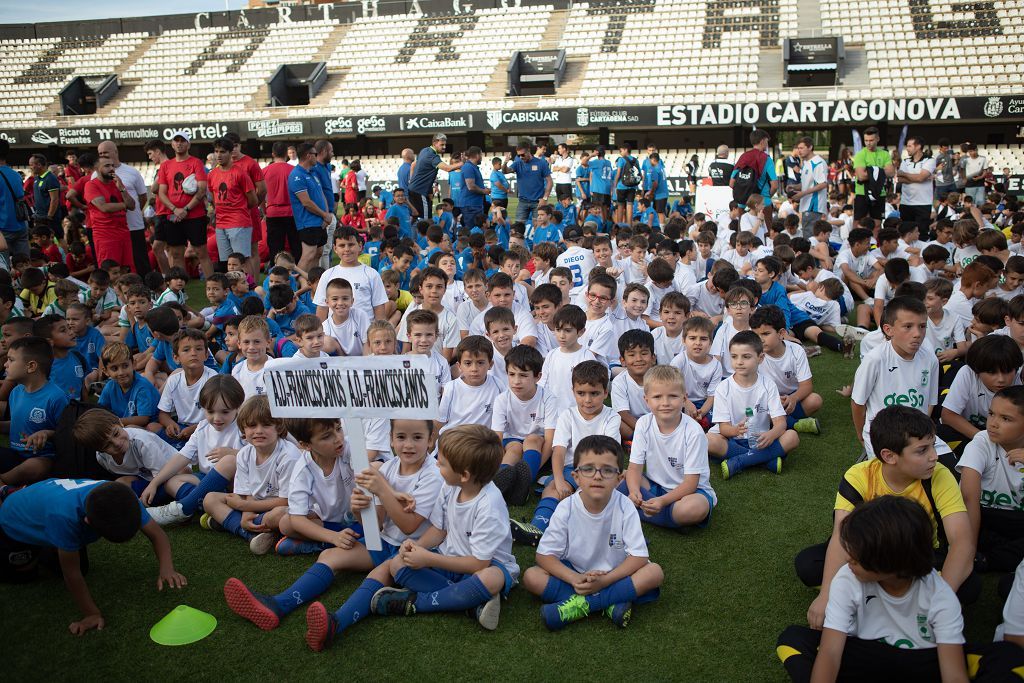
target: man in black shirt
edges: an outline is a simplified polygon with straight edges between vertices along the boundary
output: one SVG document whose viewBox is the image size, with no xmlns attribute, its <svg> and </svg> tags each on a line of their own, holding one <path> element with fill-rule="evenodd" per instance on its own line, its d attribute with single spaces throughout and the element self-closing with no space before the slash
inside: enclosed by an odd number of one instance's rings
<svg viewBox="0 0 1024 683">
<path fill-rule="evenodd" d="M 713 186 L 720 187 L 727 187 L 733 171 L 734 165 L 728 161 L 730 150 L 728 146 L 723 144 L 717 147 L 715 160 L 708 165 L 708 177 L 711 178 Z"/>
</svg>

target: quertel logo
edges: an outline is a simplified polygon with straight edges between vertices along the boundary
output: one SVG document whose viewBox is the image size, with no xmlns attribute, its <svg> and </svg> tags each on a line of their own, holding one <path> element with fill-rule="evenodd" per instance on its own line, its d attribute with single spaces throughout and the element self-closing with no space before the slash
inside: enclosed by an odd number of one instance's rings
<svg viewBox="0 0 1024 683">
<path fill-rule="evenodd" d="M 41 129 L 31 135 L 31 140 L 38 144 L 49 145 L 58 144 L 59 140 Z"/>
<path fill-rule="evenodd" d="M 1000 116 L 1004 110 L 1002 99 L 999 97 L 992 96 L 994 97 L 989 97 L 983 107 L 983 113 L 988 117 L 992 118 Z"/>
<path fill-rule="evenodd" d="M 502 122 L 502 110 L 489 110 L 486 115 L 488 124 L 494 129 L 499 128 Z"/>
</svg>

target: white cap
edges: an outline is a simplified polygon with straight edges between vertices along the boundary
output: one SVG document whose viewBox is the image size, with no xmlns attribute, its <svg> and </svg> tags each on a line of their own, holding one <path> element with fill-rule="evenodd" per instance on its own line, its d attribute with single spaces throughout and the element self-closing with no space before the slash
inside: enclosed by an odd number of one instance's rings
<svg viewBox="0 0 1024 683">
<path fill-rule="evenodd" d="M 191 138 L 190 132 L 186 129 L 178 129 L 172 131 L 170 138 L 172 140 L 177 137 L 182 137 L 185 141 L 190 142 Z"/>
</svg>

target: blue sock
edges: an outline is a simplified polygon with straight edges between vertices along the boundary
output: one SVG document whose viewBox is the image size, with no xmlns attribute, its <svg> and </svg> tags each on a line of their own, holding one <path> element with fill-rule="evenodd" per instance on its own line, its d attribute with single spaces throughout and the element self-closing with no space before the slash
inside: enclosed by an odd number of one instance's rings
<svg viewBox="0 0 1024 683">
<path fill-rule="evenodd" d="M 176 499 L 182 504 L 183 512 L 191 515 L 201 508 L 203 499 L 207 493 L 228 491 L 231 482 L 215 469 L 211 469 L 202 479 L 199 484 L 183 494 L 182 490 L 187 486 L 193 486 L 189 484 L 182 485 L 176 495 Z"/>
<path fill-rule="evenodd" d="M 590 613 L 594 614 L 614 604 L 634 601 L 637 596 L 636 590 L 631 577 L 625 577 L 596 593 L 586 596 L 586 599 L 590 608 Z"/>
<path fill-rule="evenodd" d="M 281 593 L 273 597 L 283 615 L 293 611 L 303 604 L 315 599 L 330 587 L 334 579 L 334 574 L 330 567 L 322 563 L 318 562 L 313 565 L 288 588 Z"/>
<path fill-rule="evenodd" d="M 226 531 L 247 540 L 250 540 L 256 535 L 244 529 L 241 525 L 242 515 L 240 511 L 234 510 L 229 514 L 221 524 Z"/>
<path fill-rule="evenodd" d="M 537 506 L 532 520 L 532 524 L 543 531 L 547 529 L 552 515 L 560 500 L 551 497 L 541 499 Z"/>
<path fill-rule="evenodd" d="M 196 485 L 189 482 L 184 482 L 178 489 L 175 494 L 175 500 L 180 501 L 192 493 L 195 489 Z"/>
<path fill-rule="evenodd" d="M 424 613 L 447 611 L 462 611 L 478 606 L 491 599 L 491 595 L 478 577 L 474 575 L 462 581 L 433 592 L 418 592 L 415 603 L 416 611 Z"/>
<path fill-rule="evenodd" d="M 421 593 L 435 591 L 450 585 L 451 582 L 441 574 L 431 569 L 425 568 L 414 570 L 407 567 L 402 567 L 395 575 L 395 579 L 398 584 L 414 592 Z"/>
<path fill-rule="evenodd" d="M 531 449 L 524 452 L 522 459 L 529 466 L 531 474 L 531 480 L 535 481 L 537 479 L 539 471 L 542 465 L 542 455 L 539 451 Z"/>
<path fill-rule="evenodd" d="M 339 634 L 348 627 L 356 623 L 369 614 L 372 596 L 385 585 L 371 578 L 366 578 L 362 583 L 349 597 L 345 602 L 334 614 L 338 627 Z"/>
<path fill-rule="evenodd" d="M 728 446 L 725 458 L 729 459 L 740 456 L 746 455 L 748 451 L 748 447 L 741 444 L 734 438 L 730 438 L 728 441 Z"/>
<path fill-rule="evenodd" d="M 749 455 L 745 453 L 737 458 L 737 462 L 743 470 L 755 466 L 764 464 L 773 460 L 778 457 L 784 457 L 785 453 L 777 439 L 764 449 L 754 449 Z"/>
<path fill-rule="evenodd" d="M 568 599 L 575 593 L 574 588 L 569 584 L 555 577 L 549 577 L 547 584 L 541 596 L 542 601 L 546 604 L 558 603 Z"/>
<path fill-rule="evenodd" d="M 672 519 L 672 512 L 675 503 L 664 506 L 658 514 L 651 516 L 640 511 L 640 515 L 642 520 L 658 526 L 670 528 L 677 528 L 681 526 Z M 644 500 L 649 500 L 658 496 L 653 495 L 649 489 L 641 488 L 641 493 Z"/>
<path fill-rule="evenodd" d="M 798 420 L 792 415 L 787 415 L 786 418 L 787 429 L 793 429 L 795 425 Z"/>
</svg>

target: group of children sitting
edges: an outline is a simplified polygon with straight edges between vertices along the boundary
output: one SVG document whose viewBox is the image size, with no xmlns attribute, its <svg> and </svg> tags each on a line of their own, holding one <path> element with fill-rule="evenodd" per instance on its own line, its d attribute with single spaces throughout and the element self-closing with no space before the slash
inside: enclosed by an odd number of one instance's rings
<svg viewBox="0 0 1024 683">
<path fill-rule="evenodd" d="M 838 491 L 833 538 L 797 558 L 799 578 L 823 589 L 807 613 L 812 628 L 825 628 L 816 662 L 814 633 L 786 631 L 779 654 L 796 680 L 808 678 L 813 667 L 847 667 L 839 634 L 886 642 L 903 667 L 902 647 L 939 648 L 930 663 L 946 673 L 964 668 L 959 603 L 977 595 L 977 571 L 1012 571 L 1024 557 L 1021 517 L 1024 390 L 1020 385 L 1024 323 L 1021 277 L 1004 237 L 969 260 L 965 236 L 988 237 L 962 220 L 952 227 L 957 246 L 939 261 L 904 226 L 849 229 L 844 241 L 825 220 L 809 242 L 789 218 L 766 226 L 755 209 L 716 222 L 672 218 L 660 234 L 643 224 L 620 226 L 612 236 L 596 221 L 530 244 L 551 209 L 541 206 L 534 224 L 446 231 L 438 225 L 417 226 L 426 244 L 398 238 L 395 224 L 375 246 L 344 225 L 333 236 L 338 265 L 302 273 L 286 253 L 279 256 L 258 288 L 237 265 L 206 279 L 207 308 L 196 311 L 185 299 L 186 274 L 173 268 L 160 280 L 124 275 L 97 268 L 84 283 L 33 267 L 20 273 L 21 296 L 0 282 L 7 318 L 2 328 L 12 447 L 0 453 L 0 540 L 61 549 L 61 566 L 96 536 L 125 541 L 139 527 L 153 539 L 164 577 L 178 583 L 160 525 L 184 523 L 198 514 L 201 527 L 242 537 L 254 554 L 317 555 L 316 562 L 292 584 L 263 593 L 232 577 L 223 588 L 230 609 L 266 630 L 292 612 L 305 607 L 308 646 L 320 651 L 363 617 L 467 610 L 487 630 L 497 627 L 501 600 L 518 582 L 541 599 L 543 621 L 550 630 L 598 613 L 625 627 L 637 606 L 655 599 L 665 576 L 648 554 L 642 523 L 674 529 L 709 526 L 718 497 L 710 482 L 710 461 L 718 462 L 724 480 L 757 466 L 778 474 L 804 434 L 819 434 L 822 397 L 815 392 L 808 357 L 855 337 L 870 347 L 857 370 L 851 397 L 854 426 L 870 459 L 849 469 Z M 427 355 L 440 393 L 436 420 L 363 420 L 370 468 L 356 472 L 340 420 L 274 417 L 262 374 L 279 357 Z M 97 392 L 99 407 L 79 416 L 72 433 L 120 485 L 46 479 L 55 456 L 51 437 L 64 406 Z M 317 600 L 340 570 L 367 574 L 361 586 L 333 613 Z M 62 511 L 74 542 L 26 520 L 41 506 Z M 889 620 L 876 625 L 852 596 L 876 583 Z M 384 549 L 368 551 L 359 519 L 375 498 Z M 85 617 L 72 630 L 85 631 L 101 619 L 83 583 L 68 583 Z M 922 509 L 942 580 L 906 549 L 920 545 Z M 512 552 L 513 541 L 536 547 L 536 564 L 522 572 Z M 526 505 L 534 491 L 541 493 L 529 520 L 510 519 L 508 507 Z M 937 438 L 931 414 L 961 440 Z M 983 651 L 984 673 L 1008 655 Z M 1006 640 L 1024 639 L 1008 616 Z M 912 589 L 918 610 L 899 607 Z M 892 496 L 917 501 L 911 511 Z M 843 325 L 849 315 L 865 326 Z"/>
</svg>

